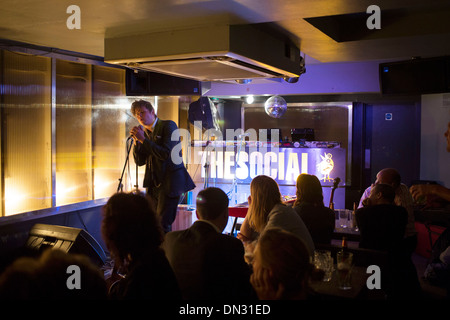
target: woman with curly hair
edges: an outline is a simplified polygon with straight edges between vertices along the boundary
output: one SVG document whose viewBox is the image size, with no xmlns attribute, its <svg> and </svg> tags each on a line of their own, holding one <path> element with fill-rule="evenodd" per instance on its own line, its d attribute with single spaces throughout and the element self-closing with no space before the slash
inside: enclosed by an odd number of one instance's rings
<svg viewBox="0 0 450 320">
<path fill-rule="evenodd" d="M 111 299 L 149 299 L 166 300 L 181 299 L 181 293 L 173 271 L 163 251 L 160 247 L 163 240 L 163 232 L 150 200 L 142 195 L 130 193 L 116 193 L 111 197 L 103 208 L 102 235 L 110 254 L 114 261 L 114 269 L 123 275 L 110 287 L 109 294 Z"/>
</svg>

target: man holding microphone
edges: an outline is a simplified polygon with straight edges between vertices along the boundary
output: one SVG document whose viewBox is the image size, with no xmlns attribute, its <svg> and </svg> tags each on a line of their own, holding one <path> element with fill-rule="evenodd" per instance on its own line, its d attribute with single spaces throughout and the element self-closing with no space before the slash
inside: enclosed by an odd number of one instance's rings
<svg viewBox="0 0 450 320">
<path fill-rule="evenodd" d="M 134 141 L 134 145 L 133 154 L 135 162 L 138 166 L 145 165 L 145 172 L 143 184 L 148 194 L 155 204 L 156 211 L 160 218 L 164 232 L 171 232 L 171 226 L 176 217 L 177 209 L 181 195 L 186 192 L 195 188 L 195 185 L 184 165 L 183 161 L 176 161 L 177 165 L 172 158 L 172 149 L 181 142 L 178 140 L 172 141 L 172 133 L 178 129 L 176 123 L 170 120 L 162 120 L 158 118 L 153 107 L 150 102 L 143 100 L 138 100 L 132 103 L 131 112 L 141 125 L 131 129 L 130 134 Z M 178 158 L 182 159 L 181 150 Z"/>
</svg>

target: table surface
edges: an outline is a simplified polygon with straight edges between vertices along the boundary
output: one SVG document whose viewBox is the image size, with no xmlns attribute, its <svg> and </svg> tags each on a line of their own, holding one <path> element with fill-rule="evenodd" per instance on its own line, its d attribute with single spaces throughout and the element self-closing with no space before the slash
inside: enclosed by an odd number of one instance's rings
<svg viewBox="0 0 450 320">
<path fill-rule="evenodd" d="M 353 266 L 351 276 L 351 280 L 352 288 L 347 290 L 339 289 L 337 276 L 336 271 L 336 265 L 331 280 L 327 282 L 319 280 L 320 281 L 312 281 L 310 284 L 311 289 L 317 294 L 321 297 L 328 298 L 351 299 L 357 298 L 366 287 L 366 282 L 369 275 L 366 271 L 366 268 L 357 266 Z"/>
</svg>

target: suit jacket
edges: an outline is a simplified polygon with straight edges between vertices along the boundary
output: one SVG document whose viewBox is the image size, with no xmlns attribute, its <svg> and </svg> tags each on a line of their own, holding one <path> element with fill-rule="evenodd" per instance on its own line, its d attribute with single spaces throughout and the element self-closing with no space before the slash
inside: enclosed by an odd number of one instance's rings
<svg viewBox="0 0 450 320">
<path fill-rule="evenodd" d="M 408 214 L 405 208 L 397 205 L 381 204 L 356 209 L 355 216 L 358 227 L 360 230 L 361 238 L 359 246 L 363 248 L 378 250 L 383 250 L 394 251 L 401 250 L 401 247 L 404 236 L 406 225 L 408 221 Z"/>
<path fill-rule="evenodd" d="M 173 197 L 179 196 L 183 193 L 195 188 L 195 185 L 186 169 L 182 160 L 181 148 L 176 152 L 180 142 L 179 138 L 173 142 L 172 137 L 173 132 L 178 129 L 177 125 L 172 120 L 164 120 L 158 119 L 152 133 L 145 129 L 146 138 L 142 144 L 138 143 L 134 148 L 133 153 L 135 161 L 138 166 L 146 165 L 143 186 L 148 189 L 161 188 L 168 196 Z"/>
<path fill-rule="evenodd" d="M 241 241 L 233 237 L 221 233 L 208 222 L 197 220 L 191 227 L 185 230 L 169 232 L 166 235 L 163 247 L 176 276 L 184 299 L 192 300 L 199 299 L 213 300 L 232 299 L 257 299 L 249 280 L 250 276 L 250 269 L 244 259 L 244 248 Z"/>
</svg>

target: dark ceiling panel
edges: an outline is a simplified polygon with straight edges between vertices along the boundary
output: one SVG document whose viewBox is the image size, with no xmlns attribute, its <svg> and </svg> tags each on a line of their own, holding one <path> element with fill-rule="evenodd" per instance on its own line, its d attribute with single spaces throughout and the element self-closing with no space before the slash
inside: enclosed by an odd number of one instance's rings
<svg viewBox="0 0 450 320">
<path fill-rule="evenodd" d="M 347 14 L 305 18 L 303 19 L 337 42 L 343 42 L 363 40 L 380 39 L 425 35 L 436 34 L 450 33 L 450 8 L 446 6 L 430 9 L 421 8 L 409 9 L 381 10 L 381 29 L 374 29 L 372 30 L 367 27 L 367 21 L 372 14 L 362 12 Z"/>
</svg>

